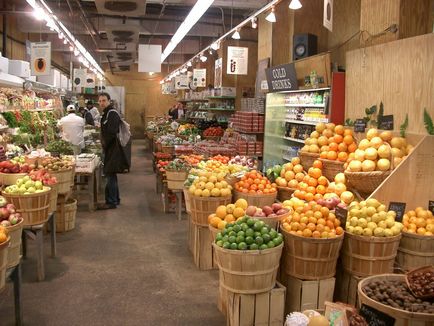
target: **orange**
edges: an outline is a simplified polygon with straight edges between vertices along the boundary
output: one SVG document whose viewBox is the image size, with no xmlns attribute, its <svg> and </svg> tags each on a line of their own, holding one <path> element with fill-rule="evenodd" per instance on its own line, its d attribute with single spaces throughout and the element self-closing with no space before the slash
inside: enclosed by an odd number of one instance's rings
<svg viewBox="0 0 434 326">
<path fill-rule="evenodd" d="M 228 222 L 221 220 L 223 221 L 220 221 L 217 226 L 217 227 L 219 230 L 223 230 L 225 227 L 227 223 Z"/>
<path fill-rule="evenodd" d="M 299 189 L 303 191 L 306 191 L 307 187 L 308 189 L 308 184 L 304 182 L 300 182 L 299 185 Z"/>
<path fill-rule="evenodd" d="M 309 173 L 308 175 L 305 175 L 303 179 L 303 182 L 308 183 L 308 182 L 310 179 Z M 309 170 L 313 169 L 314 168 L 310 168 Z"/>
<path fill-rule="evenodd" d="M 313 169 L 309 169 L 309 175 L 314 178 L 317 179 L 322 176 L 322 172 L 321 169 L 317 168 L 311 168 Z"/>
<path fill-rule="evenodd" d="M 351 136 L 353 135 L 348 135 L 344 136 L 343 140 L 345 144 L 349 145 L 353 143 L 354 141 L 353 137 Z"/>
<path fill-rule="evenodd" d="M 327 137 L 323 136 L 321 136 L 317 139 L 319 140 L 317 141 L 319 146 L 324 146 L 328 144 L 328 140 Z"/>
<path fill-rule="evenodd" d="M 327 159 L 331 160 L 335 160 L 337 159 L 337 155 L 336 151 L 331 151 L 327 153 Z"/>
<path fill-rule="evenodd" d="M 318 200 L 323 198 L 323 195 L 319 193 L 318 193 L 314 195 L 314 200 L 317 201 L 318 201 Z"/>
<path fill-rule="evenodd" d="M 349 136 L 353 135 L 353 131 L 350 129 L 345 129 L 344 132 L 345 137 L 346 136 L 351 135 Z"/>
<path fill-rule="evenodd" d="M 341 152 L 347 152 L 348 146 L 344 143 L 340 143 L 338 146 L 338 151 Z"/>
<path fill-rule="evenodd" d="M 210 214 L 208 217 L 208 224 L 211 224 L 212 219 L 215 217 L 215 214 Z"/>
<path fill-rule="evenodd" d="M 321 207 L 321 210 L 320 210 L 323 217 L 327 217 L 329 216 L 329 212 L 330 212 L 329 208 L 325 207 Z"/>
<path fill-rule="evenodd" d="M 338 160 L 342 162 L 346 162 L 348 158 L 348 154 L 345 152 L 340 152 L 338 155 Z"/>
<path fill-rule="evenodd" d="M 330 228 L 330 229 L 334 229 L 335 225 L 334 227 L 334 223 L 329 220 L 327 221 L 326 222 L 326 226 Z"/>
<path fill-rule="evenodd" d="M 356 151 L 357 147 L 357 146 L 354 142 L 349 145 L 348 146 L 348 152 L 353 153 Z"/>
<path fill-rule="evenodd" d="M 325 226 L 322 224 L 317 224 L 316 227 L 316 231 L 320 232 L 320 233 L 324 232 Z"/>
<path fill-rule="evenodd" d="M 333 135 L 333 131 L 329 129 L 325 129 L 322 133 L 322 135 L 328 138 L 332 137 Z"/>
<path fill-rule="evenodd" d="M 291 164 L 296 165 L 301 163 L 299 162 L 301 162 L 299 157 L 294 157 L 293 159 L 292 157 Z"/>
<path fill-rule="evenodd" d="M 314 178 L 310 178 L 308 182 L 308 185 L 314 187 L 316 187 L 318 184 L 317 179 Z"/>
<path fill-rule="evenodd" d="M 327 151 L 322 151 L 320 154 L 320 158 L 325 159 L 327 159 Z"/>
<path fill-rule="evenodd" d="M 322 146 L 320 150 L 321 152 L 325 152 L 323 151 L 328 152 L 330 150 L 329 147 L 330 146 Z"/>
<path fill-rule="evenodd" d="M 316 188 L 316 193 L 321 194 L 322 194 L 322 195 L 326 193 L 326 189 L 324 185 L 318 185 Z"/>
<path fill-rule="evenodd" d="M 338 145 L 339 144 L 343 142 L 343 138 L 342 135 L 338 135 L 340 134 L 334 136 L 334 143 L 335 141 Z"/>
<path fill-rule="evenodd" d="M 310 192 L 307 192 L 305 195 L 305 200 L 310 201 L 314 199 L 314 194 Z"/>
<path fill-rule="evenodd" d="M 315 168 L 323 169 L 322 168 L 323 166 L 322 161 L 318 160 L 316 160 L 314 161 L 312 166 Z"/>
<path fill-rule="evenodd" d="M 321 233 L 318 231 L 313 231 L 312 233 L 312 237 L 315 238 L 320 238 L 321 237 Z"/>
<path fill-rule="evenodd" d="M 319 218 L 317 221 L 317 227 L 318 225 L 322 225 L 325 226 L 326 224 L 326 220 L 323 218 Z"/>
<path fill-rule="evenodd" d="M 335 142 L 333 142 L 329 144 L 329 151 L 336 151 L 334 152 L 338 151 L 338 144 Z"/>
<path fill-rule="evenodd" d="M 311 230 L 307 228 L 303 230 L 303 236 L 306 237 L 312 237 L 312 230 Z"/>
<path fill-rule="evenodd" d="M 343 135 L 345 131 L 345 130 L 344 126 L 340 125 L 337 125 L 335 128 L 335 133 L 339 135 Z"/>
<path fill-rule="evenodd" d="M 344 232 L 343 228 L 341 227 L 337 227 L 336 230 L 336 234 L 339 235 L 343 234 Z"/>
<path fill-rule="evenodd" d="M 294 166 L 293 170 L 295 173 L 299 173 L 303 171 L 303 166 L 300 164 L 298 164 Z"/>
<path fill-rule="evenodd" d="M 316 194 L 316 188 L 312 186 L 308 186 L 306 190 L 306 192 L 311 193 L 312 195 Z M 308 199 L 306 198 L 307 201 L 313 200 L 313 195 L 312 197 L 308 197 L 312 199 Z"/>
<path fill-rule="evenodd" d="M 228 223 L 234 222 L 235 221 L 235 217 L 231 214 L 229 214 L 224 218 L 224 222 L 225 221 Z"/>
<path fill-rule="evenodd" d="M 294 179 L 295 180 L 290 180 L 288 184 L 288 187 L 291 188 L 296 188 L 298 185 L 298 181 Z"/>
<path fill-rule="evenodd" d="M 244 209 L 240 207 L 236 207 L 233 212 L 233 216 L 236 218 L 237 218 L 241 217 L 245 215 L 245 211 Z"/>
<path fill-rule="evenodd" d="M 222 221 L 221 219 L 215 216 L 211 219 L 211 223 L 210 223 L 213 227 L 218 228 L 219 223 Z"/>
<path fill-rule="evenodd" d="M 321 175 L 318 179 L 318 184 L 321 185 L 326 186 L 328 183 L 328 179 L 326 177 L 322 176 Z"/>
<path fill-rule="evenodd" d="M 293 171 L 286 171 L 284 175 L 284 178 L 288 181 L 292 180 L 293 178 L 294 180 L 295 174 Z M 261 182 L 258 179 L 259 183 Z"/>
<path fill-rule="evenodd" d="M 220 218 L 223 219 L 226 217 L 227 213 L 226 206 L 224 205 L 222 205 L 217 207 L 215 215 Z"/>
</svg>

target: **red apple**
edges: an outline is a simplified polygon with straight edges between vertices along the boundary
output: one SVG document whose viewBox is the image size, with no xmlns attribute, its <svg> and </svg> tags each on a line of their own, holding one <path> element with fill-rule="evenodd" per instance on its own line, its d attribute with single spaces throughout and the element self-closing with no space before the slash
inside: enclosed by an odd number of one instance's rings
<svg viewBox="0 0 434 326">
<path fill-rule="evenodd" d="M 282 204 L 278 203 L 273 203 L 272 206 L 273 211 L 276 212 L 280 210 L 281 208 L 282 210 Z"/>
<path fill-rule="evenodd" d="M 286 208 L 283 208 L 279 210 L 275 213 L 278 215 L 283 215 L 288 213 L 290 211 Z"/>
<path fill-rule="evenodd" d="M 248 206 L 245 212 L 246 214 L 246 215 L 250 216 L 254 216 L 254 215 L 256 212 L 256 207 L 254 206 Z"/>
<path fill-rule="evenodd" d="M 6 205 L 6 207 L 10 213 L 15 213 L 16 211 L 16 207 L 14 206 L 15 205 L 10 203 Z"/>
<path fill-rule="evenodd" d="M 273 209 L 269 206 L 264 206 L 262 209 L 262 210 L 265 214 L 267 216 L 273 213 Z"/>
</svg>

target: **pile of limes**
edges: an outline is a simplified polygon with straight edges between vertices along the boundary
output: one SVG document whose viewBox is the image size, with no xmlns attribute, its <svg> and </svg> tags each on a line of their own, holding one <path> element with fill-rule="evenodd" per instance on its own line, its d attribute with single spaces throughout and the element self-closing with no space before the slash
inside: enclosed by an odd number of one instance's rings
<svg viewBox="0 0 434 326">
<path fill-rule="evenodd" d="M 283 236 L 274 229 L 265 224 L 263 221 L 245 216 L 245 217 L 239 219 L 233 223 L 228 223 L 222 231 L 217 234 L 216 239 L 216 245 L 225 249 L 236 250 L 261 250 L 270 249 L 280 245 L 283 241 Z"/>
</svg>

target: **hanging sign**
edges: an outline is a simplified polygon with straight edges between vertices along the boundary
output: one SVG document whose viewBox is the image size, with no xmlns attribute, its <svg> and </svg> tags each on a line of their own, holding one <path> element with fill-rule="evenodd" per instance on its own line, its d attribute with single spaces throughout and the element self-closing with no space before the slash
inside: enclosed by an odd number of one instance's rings
<svg viewBox="0 0 434 326">
<path fill-rule="evenodd" d="M 338 219 L 340 221 L 340 225 L 345 231 L 346 227 L 346 223 L 348 214 L 348 210 L 339 206 L 336 206 L 335 210 L 335 214 Z"/>
<path fill-rule="evenodd" d="M 222 58 L 218 58 L 220 59 L 215 60 L 215 65 L 214 84 L 214 88 L 221 88 L 222 86 L 222 68 L 223 60 Z"/>
<path fill-rule="evenodd" d="M 270 92 L 276 92 L 292 90 L 297 90 L 298 88 L 297 78 L 294 63 L 289 63 L 291 64 L 286 64 L 273 67 L 266 70 L 267 81 Z"/>
<path fill-rule="evenodd" d="M 86 78 L 86 83 L 85 87 L 88 88 L 95 88 L 96 86 L 95 79 L 95 75 L 91 73 L 87 73 Z"/>
<path fill-rule="evenodd" d="M 227 74 L 238 75 L 248 75 L 248 47 L 236 47 L 228 46 L 227 59 Z"/>
<path fill-rule="evenodd" d="M 86 87 L 87 71 L 86 69 L 74 69 L 73 84 L 74 87 Z"/>
<path fill-rule="evenodd" d="M 255 92 L 257 96 L 259 95 L 263 95 L 268 91 L 268 87 L 266 73 L 266 69 L 269 68 L 270 61 L 270 57 L 262 60 L 261 59 L 258 63 L 258 69 L 256 77 L 256 81 L 255 85 L 256 87 Z"/>
<path fill-rule="evenodd" d="M 194 69 L 193 72 L 193 85 L 196 87 L 206 87 L 206 69 Z"/>
<path fill-rule="evenodd" d="M 175 77 L 175 88 L 176 90 L 189 89 L 189 85 L 188 87 L 189 82 L 188 75 L 181 75 Z"/>
<path fill-rule="evenodd" d="M 434 215 L 434 200 L 430 200 L 429 199 L 428 208 Z"/>
<path fill-rule="evenodd" d="M 139 44 L 138 53 L 138 72 L 161 72 L 161 63 L 162 47 L 161 45 Z"/>
<path fill-rule="evenodd" d="M 394 116 L 392 115 L 384 115 L 379 122 L 379 129 L 384 130 L 393 130 L 394 128 Z"/>
<path fill-rule="evenodd" d="M 332 32 L 333 22 L 333 0 L 324 0 L 323 19 L 323 24 L 328 30 Z"/>
<path fill-rule="evenodd" d="M 31 42 L 30 45 L 30 55 L 31 75 L 36 76 L 43 76 L 50 75 L 51 69 L 51 42 Z"/>
</svg>

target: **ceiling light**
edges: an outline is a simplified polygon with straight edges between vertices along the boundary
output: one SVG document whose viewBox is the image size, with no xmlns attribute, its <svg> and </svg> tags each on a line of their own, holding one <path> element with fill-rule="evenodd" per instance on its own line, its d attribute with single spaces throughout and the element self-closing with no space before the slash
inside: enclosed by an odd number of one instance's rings
<svg viewBox="0 0 434 326">
<path fill-rule="evenodd" d="M 214 1 L 215 0 L 198 0 L 183 22 L 173 36 L 171 40 L 167 46 L 164 50 L 161 57 L 161 63 L 169 56 L 179 43 L 204 14 Z"/>
<path fill-rule="evenodd" d="M 59 33 L 58 36 L 59 39 L 63 39 L 64 37 L 62 33 Z"/>
<path fill-rule="evenodd" d="M 202 54 L 200 57 L 200 61 L 205 62 L 207 61 L 207 57 L 206 56 Z"/>
<path fill-rule="evenodd" d="M 188 63 L 187 61 L 187 66 L 190 67 L 192 66 L 192 64 L 190 60 Z"/>
<path fill-rule="evenodd" d="M 299 0 L 291 0 L 289 7 L 290 9 L 295 10 L 302 8 L 302 5 Z"/>
<path fill-rule="evenodd" d="M 274 10 L 274 8 L 273 6 L 271 12 L 267 15 L 265 19 L 270 22 L 273 23 L 277 22 L 276 21 L 276 18 Z"/>
<path fill-rule="evenodd" d="M 211 55 L 213 54 L 213 50 L 210 48 L 208 52 L 210 56 Z"/>
<path fill-rule="evenodd" d="M 251 24 L 253 29 L 256 29 L 258 25 L 257 22 L 257 17 L 253 17 L 251 20 Z"/>
<path fill-rule="evenodd" d="M 212 47 L 210 48 L 216 51 L 220 48 L 220 42 L 215 42 L 213 43 L 212 43 L 210 47 Z"/>
<path fill-rule="evenodd" d="M 63 44 L 66 45 L 68 43 L 66 39 L 64 39 Z"/>
<path fill-rule="evenodd" d="M 37 6 L 36 7 L 35 5 L 33 14 L 36 19 L 37 20 L 41 21 L 42 20 L 46 17 L 46 15 L 43 9 Z"/>
<path fill-rule="evenodd" d="M 180 71 L 178 69 L 175 74 L 177 76 L 181 75 L 180 74 Z"/>
<path fill-rule="evenodd" d="M 74 55 L 77 56 L 79 55 L 79 53 L 78 49 L 75 48 L 74 51 Z"/>
<path fill-rule="evenodd" d="M 239 31 L 237 30 L 233 33 L 232 38 L 233 39 L 239 40 L 241 38 L 240 35 Z"/>
<path fill-rule="evenodd" d="M 72 45 L 70 45 L 69 48 L 70 51 L 72 52 L 74 49 Z"/>
<path fill-rule="evenodd" d="M 83 63 L 84 59 L 82 56 L 79 56 L 79 59 L 78 59 L 80 63 Z"/>
<path fill-rule="evenodd" d="M 181 70 L 181 73 L 183 73 L 187 72 L 187 68 L 185 67 L 184 66 Z"/>
</svg>

